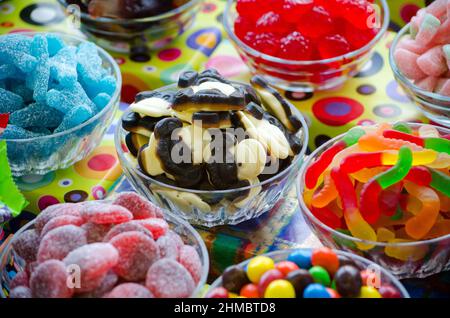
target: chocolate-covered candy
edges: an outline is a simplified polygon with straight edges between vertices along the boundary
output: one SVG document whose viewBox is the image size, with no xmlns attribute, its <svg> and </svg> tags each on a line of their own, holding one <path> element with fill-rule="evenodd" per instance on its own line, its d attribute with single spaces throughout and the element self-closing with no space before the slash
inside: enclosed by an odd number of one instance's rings
<svg viewBox="0 0 450 318">
<path fill-rule="evenodd" d="M 346 256 L 342 255 L 338 255 L 339 265 L 341 267 L 345 266 L 346 265 L 354 266 L 355 268 L 359 268 L 358 267 L 354 260 Z"/>
<path fill-rule="evenodd" d="M 262 120 L 264 117 L 265 113 L 267 114 L 263 109 L 262 107 L 257 104 L 253 102 L 249 102 L 251 103 L 248 103 L 245 109 L 246 111 L 254 117 L 259 120 Z"/>
<path fill-rule="evenodd" d="M 339 268 L 335 274 L 334 279 L 336 287 L 337 292 L 343 297 L 355 297 L 359 295 L 362 285 L 362 281 L 361 274 L 359 269 L 353 266 L 346 265 Z"/>
<path fill-rule="evenodd" d="M 250 282 L 247 276 L 247 274 L 245 270 L 240 268 L 239 267 L 234 265 L 229 267 L 223 272 L 222 277 L 222 286 L 228 290 L 229 292 L 233 292 L 234 293 L 239 294 L 241 288 Z"/>
<path fill-rule="evenodd" d="M 129 112 L 126 116 L 122 118 L 122 125 L 124 129 L 130 132 L 149 137 L 154 129 L 155 125 L 162 118 L 156 118 L 147 116 L 141 117 L 141 115 L 135 112 Z"/>
<path fill-rule="evenodd" d="M 241 183 L 242 187 L 253 186 L 252 188 L 251 188 L 242 192 L 241 193 L 245 192 L 246 194 L 240 196 L 234 200 L 232 201 L 232 205 L 238 208 L 241 208 L 247 206 L 250 202 L 253 199 L 260 193 L 262 189 L 261 186 L 257 185 L 261 181 L 257 178 L 249 180 L 244 180 L 240 181 L 243 182 L 247 181 L 249 185 L 243 185 L 246 183 Z M 238 188 L 237 186 L 233 188 Z"/>
<path fill-rule="evenodd" d="M 286 281 L 287 279 L 294 287 L 297 298 L 302 298 L 304 289 L 309 285 L 314 283 L 314 280 L 311 274 L 307 270 L 303 269 L 299 269 L 289 273 L 286 277 Z"/>
<path fill-rule="evenodd" d="M 234 152 L 235 154 L 235 160 L 237 164 L 238 170 L 238 180 L 244 180 L 255 179 L 262 173 L 265 167 L 267 157 L 266 152 L 262 144 L 258 140 L 254 139 L 244 139 L 236 145 Z"/>
<path fill-rule="evenodd" d="M 178 83 L 178 87 L 181 88 L 186 88 L 195 84 L 199 76 L 197 72 L 193 71 L 186 71 L 182 73 L 181 73 L 179 77 Z"/>
<path fill-rule="evenodd" d="M 175 96 L 176 92 L 169 92 L 149 91 L 144 91 L 138 93 L 135 98 L 135 103 L 137 103 L 145 99 L 152 98 L 160 98 L 170 103 L 172 103 Z"/>
<path fill-rule="evenodd" d="M 202 84 L 202 83 L 211 81 L 225 83 L 230 84 L 230 81 L 229 81 L 222 76 L 220 74 L 216 69 L 207 69 L 199 74 L 198 78 L 196 82 L 197 85 Z"/>
<path fill-rule="evenodd" d="M 172 104 L 172 98 L 174 98 L 172 94 L 163 94 L 156 92 L 153 96 L 146 98 L 138 99 L 138 101 L 130 105 L 129 109 L 134 112 L 138 113 L 142 116 L 147 116 L 157 118 L 165 117 L 169 117 L 173 115 Z"/>
<path fill-rule="evenodd" d="M 129 112 L 123 117 L 122 118 L 122 126 L 125 130 L 130 131 L 134 128 L 138 126 L 141 118 L 140 114 L 136 112 Z"/>
<path fill-rule="evenodd" d="M 232 127 L 232 125 L 229 112 L 197 112 L 192 114 L 192 122 L 197 121 L 201 121 L 203 129 L 204 128 L 219 128 L 221 129 L 228 128 Z"/>
<path fill-rule="evenodd" d="M 277 127 L 282 131 L 289 143 L 291 150 L 293 154 L 297 154 L 301 151 L 303 144 L 301 140 L 297 135 L 297 133 L 292 133 L 287 130 L 277 118 L 266 112 L 264 112 L 263 117 L 271 124 Z"/>
<path fill-rule="evenodd" d="M 131 133 L 126 134 L 125 141 L 128 149 L 132 155 L 136 157 L 137 156 L 140 149 L 149 142 L 149 138 L 143 135 L 138 134 L 129 132 Z"/>
<path fill-rule="evenodd" d="M 152 133 L 149 140 L 148 144 L 141 147 L 138 153 L 138 163 L 141 170 L 145 173 L 150 176 L 157 176 L 165 173 L 160 157 L 157 154 L 157 148 L 158 144 L 154 133 Z"/>
<path fill-rule="evenodd" d="M 246 103 L 247 104 L 248 104 L 252 102 L 258 105 L 261 105 L 261 101 L 255 90 L 252 86 L 247 84 L 244 84 L 239 86 L 239 88 L 243 90 L 244 92 Z"/>
</svg>

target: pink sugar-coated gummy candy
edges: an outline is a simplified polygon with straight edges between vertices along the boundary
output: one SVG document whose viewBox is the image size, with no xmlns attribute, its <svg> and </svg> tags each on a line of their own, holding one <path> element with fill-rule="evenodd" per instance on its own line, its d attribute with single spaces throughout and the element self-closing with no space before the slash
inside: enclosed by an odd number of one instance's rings
<svg viewBox="0 0 450 318">
<path fill-rule="evenodd" d="M 438 84 L 439 88 L 436 92 L 442 95 L 450 97 L 450 79 L 442 79 L 442 82 Z"/>
<path fill-rule="evenodd" d="M 148 270 L 153 263 L 159 259 L 159 248 L 153 239 L 143 233 L 135 231 L 125 232 L 113 237 L 110 242 L 117 250 L 119 254 L 119 261 L 113 269 L 116 274 L 122 278 L 129 281 L 137 281 L 145 279 Z"/>
<path fill-rule="evenodd" d="M 87 222 L 80 227 L 86 231 L 87 235 L 87 239 L 88 243 L 102 242 L 104 238 L 106 235 L 114 225 L 110 224 L 96 224 L 91 222 Z"/>
<path fill-rule="evenodd" d="M 427 13 L 424 17 L 419 29 L 419 31 L 415 39 L 417 43 L 423 46 L 428 46 L 436 35 L 441 25 L 441 23 L 439 19 L 432 15 Z"/>
<path fill-rule="evenodd" d="M 450 43 L 450 19 L 447 19 L 439 28 L 437 32 L 437 33 L 433 39 L 433 41 L 435 44 L 439 44 L 443 45 L 448 44 Z"/>
<path fill-rule="evenodd" d="M 110 292 L 104 297 L 107 298 L 154 298 L 153 294 L 146 288 L 143 286 L 139 284 L 133 283 L 125 283 L 117 286 Z"/>
<path fill-rule="evenodd" d="M 23 299 L 32 298 L 32 294 L 31 289 L 25 286 L 17 286 L 19 287 L 12 288 L 10 292 L 9 297 L 14 299 Z"/>
<path fill-rule="evenodd" d="M 191 296 L 195 289 L 195 283 L 190 273 L 182 265 L 175 261 L 167 258 L 158 261 L 153 264 L 148 271 L 145 284 L 148 289 L 158 298 L 187 298 Z"/>
<path fill-rule="evenodd" d="M 65 225 L 71 225 L 80 226 L 85 223 L 84 222 L 83 218 L 79 216 L 66 215 L 62 215 L 53 218 L 46 223 L 41 232 L 41 237 L 45 236 L 45 234 L 54 229 Z"/>
<path fill-rule="evenodd" d="M 103 239 L 103 241 L 107 242 L 111 240 L 113 237 L 117 235 L 125 232 L 136 231 L 140 232 L 148 236 L 153 240 L 153 236 L 151 232 L 142 225 L 136 222 L 131 221 L 129 222 L 120 224 L 113 226 L 109 232 L 108 230 L 108 232 Z"/>
<path fill-rule="evenodd" d="M 422 89 L 426 91 L 433 92 L 437 84 L 438 80 L 438 78 L 437 77 L 429 76 L 415 83 L 415 85 Z"/>
<path fill-rule="evenodd" d="M 447 65 L 449 71 L 447 73 L 448 76 L 450 73 L 450 44 L 448 44 L 443 46 L 443 52 L 446 59 Z"/>
<path fill-rule="evenodd" d="M 29 276 L 27 272 L 28 271 L 23 270 L 23 271 L 18 272 L 11 281 L 9 285 L 9 288 L 12 289 L 16 287 L 21 286 L 29 287 Z"/>
<path fill-rule="evenodd" d="M 32 229 L 25 231 L 20 235 L 13 239 L 12 245 L 17 254 L 21 257 L 28 263 L 30 263 L 36 260 L 37 254 L 39 248 L 40 242 L 40 237 L 36 230 Z"/>
<path fill-rule="evenodd" d="M 428 7 L 425 8 L 426 12 L 438 18 L 440 18 L 445 15 L 447 14 L 447 8 L 448 0 L 435 0 L 435 1 L 431 3 Z"/>
<path fill-rule="evenodd" d="M 416 14 L 416 16 L 412 17 L 411 22 L 410 20 L 411 26 L 410 25 L 411 34 L 413 37 L 414 38 L 416 37 L 419 30 L 421 23 L 422 25 L 423 19 L 424 17 L 427 12 L 426 12 L 425 8 L 421 8 Z"/>
<path fill-rule="evenodd" d="M 190 273 L 196 284 L 200 281 L 201 276 L 202 272 L 202 266 L 200 258 L 195 248 L 188 245 L 184 245 L 180 250 L 178 259 L 179 263 L 183 265 Z"/>
<path fill-rule="evenodd" d="M 70 298 L 73 293 L 73 289 L 69 288 L 68 281 L 69 277 L 64 263 L 57 260 L 48 260 L 38 265 L 35 270 L 31 275 L 30 280 L 30 287 L 34 298 Z"/>
<path fill-rule="evenodd" d="M 72 203 L 65 203 L 59 204 L 52 205 L 48 207 L 41 212 L 39 214 L 36 218 L 34 228 L 40 233 L 43 228 L 48 221 L 56 216 L 65 215 L 80 216 L 80 205 Z"/>
<path fill-rule="evenodd" d="M 426 77 L 426 74 L 418 67 L 417 62 L 419 55 L 411 52 L 404 49 L 397 49 L 394 53 L 394 58 L 400 71 L 405 76 L 410 79 L 415 80 L 420 80 Z"/>
<path fill-rule="evenodd" d="M 436 46 L 426 52 L 420 56 L 417 60 L 417 64 L 424 73 L 430 76 L 438 77 L 442 75 L 447 72 L 447 64 L 444 55 L 443 51 L 442 46 Z"/>
<path fill-rule="evenodd" d="M 117 224 L 126 222 L 132 220 L 133 216 L 131 212 L 127 209 L 121 206 L 117 205 L 102 203 L 92 202 L 92 203 L 84 205 L 81 211 L 82 217 L 88 222 L 99 224 Z"/>
<path fill-rule="evenodd" d="M 42 239 L 39 248 L 37 256 L 37 260 L 41 262 L 52 259 L 62 260 L 72 251 L 86 244 L 87 244 L 86 233 L 82 228 L 72 225 L 66 225 L 54 229 L 48 232 Z"/>
<path fill-rule="evenodd" d="M 179 247 L 178 247 L 176 242 L 166 235 L 165 235 L 158 238 L 157 242 L 156 242 L 159 248 L 161 258 L 170 258 L 176 260 L 178 259 L 179 253 Z"/>
<path fill-rule="evenodd" d="M 159 208 L 141 196 L 134 192 L 124 192 L 119 194 L 113 202 L 114 204 L 125 207 L 127 209 L 133 214 L 134 219 L 144 219 L 149 218 L 160 217 L 161 213 Z"/>
<path fill-rule="evenodd" d="M 75 288 L 75 293 L 89 292 L 98 287 L 101 282 L 104 278 L 109 270 L 113 268 L 119 262 L 119 254 L 116 248 L 112 245 L 108 243 L 94 243 L 82 246 L 71 252 L 65 257 L 63 261 L 66 266 L 72 266 L 77 265 L 79 268 L 81 276 L 80 283 L 80 288 Z M 93 280 L 96 284 L 90 284 Z"/>
<path fill-rule="evenodd" d="M 88 293 L 78 295 L 83 298 L 98 298 L 102 297 L 112 290 L 116 285 L 119 279 L 119 278 L 111 269 L 104 277 L 96 288 L 90 292 Z"/>
<path fill-rule="evenodd" d="M 155 218 L 147 218 L 149 219 L 137 220 L 133 222 L 137 222 L 142 225 L 147 229 L 152 232 L 154 239 L 156 240 L 161 236 L 165 234 L 168 231 L 169 227 L 168 223 L 163 219 Z"/>
<path fill-rule="evenodd" d="M 407 36 L 402 37 L 398 44 L 397 45 L 397 49 L 404 49 L 419 55 L 424 53 L 425 52 L 427 48 L 420 45 L 413 39 L 412 39 L 410 35 L 405 35 Z"/>
</svg>

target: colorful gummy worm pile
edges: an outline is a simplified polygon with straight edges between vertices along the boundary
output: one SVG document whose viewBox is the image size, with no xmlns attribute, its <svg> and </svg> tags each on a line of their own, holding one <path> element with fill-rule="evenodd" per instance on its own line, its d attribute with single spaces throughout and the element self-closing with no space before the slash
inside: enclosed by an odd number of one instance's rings
<svg viewBox="0 0 450 318">
<path fill-rule="evenodd" d="M 436 128 L 428 125 L 413 126 L 403 123 L 397 123 L 393 125 L 385 124 L 368 128 L 353 128 L 323 152 L 306 170 L 304 199 L 312 214 L 323 223 L 330 227 L 360 239 L 371 242 L 405 242 L 436 238 L 450 233 L 450 221 L 448 212 L 450 212 L 450 135 L 442 136 Z M 386 254 L 405 261 L 410 256 L 407 249 L 396 249 L 396 254 L 387 247 Z M 373 244 L 356 243 L 360 249 L 371 249 Z"/>
<path fill-rule="evenodd" d="M 298 1 L 289 0 L 279 1 L 255 0 L 238 0 L 236 9 L 239 15 L 234 24 L 235 34 L 245 43 L 255 49 L 269 55 L 291 60 L 317 60 L 337 57 L 358 49 L 369 43 L 378 32 L 378 26 L 376 22 L 376 13 L 371 0 L 320 0 Z"/>
<path fill-rule="evenodd" d="M 328 248 L 321 248 L 313 250 L 301 249 L 293 251 L 287 255 L 286 260 L 276 262 L 269 256 L 258 256 L 250 260 L 246 267 L 237 265 L 228 267 L 222 275 L 222 286 L 213 289 L 208 292 L 207 297 L 212 298 L 337 298 L 348 298 L 352 297 L 367 298 L 400 298 L 402 294 L 394 287 L 385 283 L 379 284 L 377 289 L 373 283 L 376 278 L 373 273 L 366 269 L 362 269 L 354 260 L 343 255 L 338 255 L 332 250 Z"/>
</svg>

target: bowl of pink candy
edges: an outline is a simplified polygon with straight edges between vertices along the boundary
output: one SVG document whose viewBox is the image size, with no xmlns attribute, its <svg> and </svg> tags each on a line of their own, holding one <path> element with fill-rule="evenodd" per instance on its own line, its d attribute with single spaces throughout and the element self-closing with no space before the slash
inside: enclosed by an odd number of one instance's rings
<svg viewBox="0 0 450 318">
<path fill-rule="evenodd" d="M 438 126 L 397 122 L 393 124 L 384 123 L 379 125 L 353 128 L 346 133 L 327 142 L 313 152 L 305 162 L 301 170 L 297 188 L 300 208 L 306 222 L 325 246 L 350 252 L 364 257 L 382 266 L 401 279 L 413 277 L 423 278 L 450 269 L 450 222 L 449 218 L 450 206 L 450 130 Z"/>
<path fill-rule="evenodd" d="M 107 201 L 96 201 L 73 204 L 69 203 L 51 206 L 41 212 L 36 219 L 17 232 L 5 248 L 1 257 L 0 296 L 14 298 L 184 298 L 197 296 L 205 284 L 209 268 L 207 249 L 198 233 L 188 224 L 161 210 L 142 197 L 132 192 L 124 192 Z"/>
<path fill-rule="evenodd" d="M 234 46 L 253 74 L 261 75 L 274 86 L 291 91 L 306 92 L 335 88 L 357 74 L 371 57 L 374 48 L 386 32 L 389 22 L 389 9 L 385 0 L 305 0 L 301 1 L 291 0 L 270 1 L 264 0 L 228 0 L 223 20 L 225 29 Z"/>
<path fill-rule="evenodd" d="M 94 44 L 73 36 L 53 33 L 17 33 L 0 36 L 0 113 L 9 113 L 8 125 L 0 137 L 6 141 L 10 166 L 14 176 L 29 174 L 45 174 L 51 171 L 66 168 L 83 159 L 100 143 L 119 106 L 121 87 L 121 75 L 118 65 L 108 53 Z"/>
<path fill-rule="evenodd" d="M 392 44 L 390 52 L 390 63 L 396 79 L 399 84 L 410 98 L 429 119 L 444 126 L 450 127 L 450 0 L 436 0 L 429 6 L 418 11 L 417 15 L 412 18 L 411 22 L 400 31 Z"/>
</svg>

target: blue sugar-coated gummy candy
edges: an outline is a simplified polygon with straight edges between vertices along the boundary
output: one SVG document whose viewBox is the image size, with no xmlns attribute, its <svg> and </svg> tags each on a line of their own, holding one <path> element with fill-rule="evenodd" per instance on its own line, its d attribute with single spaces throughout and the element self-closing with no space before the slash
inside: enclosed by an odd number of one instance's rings
<svg viewBox="0 0 450 318">
<path fill-rule="evenodd" d="M 111 96 L 105 93 L 99 93 L 93 100 L 94 104 L 96 105 L 96 109 L 99 111 L 100 111 L 105 107 L 107 106 L 111 99 Z"/>
<path fill-rule="evenodd" d="M 14 35 L 7 35 L 0 38 L 0 62 L 3 64 L 12 64 L 23 72 L 28 73 L 33 71 L 36 66 L 38 61 L 35 57 L 30 54 L 30 51 L 32 39 L 26 36 L 12 34 Z"/>
<path fill-rule="evenodd" d="M 3 80 L 9 78 L 15 74 L 17 70 L 17 68 L 12 64 L 3 64 L 5 65 L 0 65 L 0 80 Z"/>
<path fill-rule="evenodd" d="M 76 51 L 76 47 L 71 46 L 67 46 L 59 50 L 59 51 L 55 56 L 50 59 L 50 73 L 51 79 L 59 83 L 63 86 L 67 87 L 74 84 L 77 80 L 77 68 Z"/>
<path fill-rule="evenodd" d="M 26 85 L 28 88 L 33 90 L 33 97 L 36 102 L 41 103 L 45 103 L 46 101 L 49 84 L 50 76 L 50 68 L 48 60 L 43 63 L 36 66 L 36 70 L 27 77 L 26 81 Z"/>
<path fill-rule="evenodd" d="M 83 83 L 89 86 L 94 84 L 100 80 L 104 74 L 104 71 L 102 67 L 102 61 L 98 53 L 96 45 L 92 43 L 88 42 L 84 42 L 79 45 L 77 51 L 77 63 L 78 61 L 77 69 L 79 77 Z"/>
<path fill-rule="evenodd" d="M 49 33 L 45 35 L 48 45 L 48 51 L 50 56 L 54 56 L 55 55 L 64 47 L 65 47 L 65 43 L 64 42 L 59 35 L 50 33 Z"/>
<path fill-rule="evenodd" d="M 293 252 L 288 256 L 287 260 L 293 262 L 298 265 L 301 269 L 308 269 L 312 266 L 311 262 L 311 258 L 312 252 L 309 250 L 298 250 Z"/>
<path fill-rule="evenodd" d="M 25 129 L 21 127 L 10 124 L 9 123 L 0 138 L 5 139 L 25 139 L 37 137 L 42 136 L 42 134 L 32 132 Z"/>
<path fill-rule="evenodd" d="M 64 115 L 59 111 L 45 105 L 37 103 L 28 106 L 11 114 L 9 121 L 10 123 L 23 128 L 35 126 L 49 128 L 54 128 L 58 127 L 61 123 L 63 119 Z"/>
<path fill-rule="evenodd" d="M 85 122 L 94 116 L 94 114 L 90 108 L 88 106 L 84 105 L 78 105 L 80 106 L 76 106 L 69 111 L 65 116 L 61 124 L 55 131 L 55 133 L 58 132 L 64 131 L 75 127 Z"/>
<path fill-rule="evenodd" d="M 33 92 L 31 89 L 27 88 L 25 84 L 20 82 L 15 82 L 11 81 L 9 84 L 9 90 L 14 93 L 22 97 L 24 102 L 24 103 L 28 104 L 32 102 L 33 102 Z"/>
<path fill-rule="evenodd" d="M 324 286 L 315 283 L 307 286 L 304 290 L 303 294 L 303 298 L 331 298 L 331 296 Z"/>
<path fill-rule="evenodd" d="M 52 134 L 52 131 L 50 129 L 43 127 L 38 127 L 35 126 L 31 127 L 26 127 L 27 130 L 32 132 L 35 133 L 42 135 L 48 135 Z"/>
<path fill-rule="evenodd" d="M 4 80 L 0 80 L 0 89 L 6 89 L 6 81 Z"/>
<path fill-rule="evenodd" d="M 38 34 L 34 36 L 30 46 L 30 54 L 37 58 L 39 62 L 42 62 L 49 59 L 48 44 L 47 39 L 44 35 L 40 34 Z"/>
<path fill-rule="evenodd" d="M 95 105 L 89 98 L 86 94 L 82 86 L 77 82 L 74 85 L 68 88 L 62 88 L 61 90 L 53 89 L 47 92 L 46 100 L 48 105 L 64 113 L 68 112 L 74 107 L 80 105 L 84 105 L 90 108 L 92 112 L 96 112 Z"/>
<path fill-rule="evenodd" d="M 22 97 L 9 91 L 2 88 L 0 88 L 0 113 L 11 113 L 18 110 L 23 108 L 25 105 L 23 100 Z"/>
</svg>

